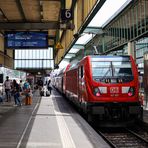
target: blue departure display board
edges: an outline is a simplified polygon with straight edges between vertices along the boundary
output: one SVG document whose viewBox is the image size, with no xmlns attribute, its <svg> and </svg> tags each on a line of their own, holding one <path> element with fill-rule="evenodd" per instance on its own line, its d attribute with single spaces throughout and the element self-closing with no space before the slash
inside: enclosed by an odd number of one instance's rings
<svg viewBox="0 0 148 148">
<path fill-rule="evenodd" d="M 32 48 L 30 49 L 39 48 L 47 48 L 48 46 L 48 32 L 44 31 L 40 32 L 32 32 L 28 31 L 30 32 L 5 32 L 5 46 L 6 48 L 17 49 L 25 49 Z"/>
</svg>

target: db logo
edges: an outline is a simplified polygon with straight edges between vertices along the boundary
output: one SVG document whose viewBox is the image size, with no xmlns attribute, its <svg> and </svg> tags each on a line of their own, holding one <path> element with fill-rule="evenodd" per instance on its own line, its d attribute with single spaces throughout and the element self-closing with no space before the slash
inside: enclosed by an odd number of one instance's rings
<svg viewBox="0 0 148 148">
<path fill-rule="evenodd" d="M 111 87 L 110 89 L 110 93 L 119 93 L 119 88 L 117 87 Z"/>
</svg>

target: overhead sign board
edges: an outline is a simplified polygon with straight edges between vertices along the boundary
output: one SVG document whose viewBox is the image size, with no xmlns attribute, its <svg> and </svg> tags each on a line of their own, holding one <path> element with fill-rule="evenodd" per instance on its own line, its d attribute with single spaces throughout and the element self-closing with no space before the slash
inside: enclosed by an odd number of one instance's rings
<svg viewBox="0 0 148 148">
<path fill-rule="evenodd" d="M 5 46 L 6 48 L 17 49 L 25 49 L 32 48 L 30 49 L 39 48 L 48 48 L 48 32 L 44 31 L 40 32 L 32 32 L 34 31 L 25 32 L 19 31 L 21 32 L 5 32 Z"/>
</svg>

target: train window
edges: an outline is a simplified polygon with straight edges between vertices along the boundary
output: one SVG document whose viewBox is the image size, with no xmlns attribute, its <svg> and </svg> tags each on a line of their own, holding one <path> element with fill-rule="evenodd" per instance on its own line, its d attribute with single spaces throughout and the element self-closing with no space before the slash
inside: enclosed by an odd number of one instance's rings
<svg viewBox="0 0 148 148">
<path fill-rule="evenodd" d="M 93 76 L 101 76 L 99 77 L 104 76 L 112 76 L 111 63 L 112 62 L 92 62 L 92 64 Z"/>
<path fill-rule="evenodd" d="M 81 79 L 83 77 L 84 73 L 83 66 L 81 66 Z"/>
<path fill-rule="evenodd" d="M 131 63 L 129 62 L 124 61 L 126 62 L 121 61 L 123 62 L 112 62 L 112 63 L 114 70 L 114 76 L 132 76 L 132 72 Z"/>
<path fill-rule="evenodd" d="M 97 67 L 99 68 L 93 68 L 93 73 L 92 71 L 93 75 L 93 76 L 97 76 L 102 77 L 103 76 L 107 77 L 112 76 L 112 71 L 108 68 L 101 68 Z"/>
<path fill-rule="evenodd" d="M 82 65 L 79 69 L 79 78 L 82 78 L 84 74 L 83 66 Z"/>
<path fill-rule="evenodd" d="M 107 68 L 110 67 L 111 62 L 105 61 L 101 62 L 103 61 L 99 62 L 101 61 L 97 62 L 92 62 L 92 67 L 96 68 L 99 67 Z"/>
<path fill-rule="evenodd" d="M 110 79 L 112 81 L 109 81 L 114 83 L 119 81 L 117 81 L 119 77 L 124 81 L 122 82 L 128 82 L 134 79 L 133 78 L 131 63 L 128 61 L 102 61 L 104 62 L 100 61 L 96 62 L 96 61 L 94 62 L 93 60 L 92 65 L 92 73 L 93 79 L 98 81 L 105 82 L 106 79 Z"/>
</svg>

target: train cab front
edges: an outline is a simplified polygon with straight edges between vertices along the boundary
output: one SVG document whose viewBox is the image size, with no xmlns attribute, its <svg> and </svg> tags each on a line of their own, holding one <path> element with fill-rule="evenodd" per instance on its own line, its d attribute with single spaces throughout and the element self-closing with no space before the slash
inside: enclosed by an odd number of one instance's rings
<svg viewBox="0 0 148 148">
<path fill-rule="evenodd" d="M 93 116 L 98 116 L 99 120 L 112 121 L 123 121 L 121 122 L 130 121 L 134 121 L 138 119 L 142 120 L 143 111 L 141 102 L 138 95 L 139 88 L 138 87 L 138 76 L 137 71 L 135 65 L 128 55 L 125 57 L 117 57 L 111 58 L 111 57 L 102 59 L 94 60 L 92 58 L 92 74 L 93 84 L 91 87 L 91 93 L 89 98 L 91 98 L 88 106 L 89 110 Z"/>
</svg>

